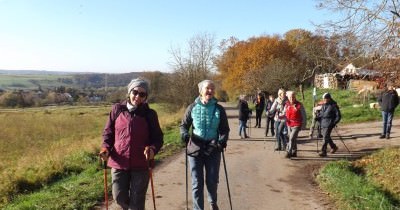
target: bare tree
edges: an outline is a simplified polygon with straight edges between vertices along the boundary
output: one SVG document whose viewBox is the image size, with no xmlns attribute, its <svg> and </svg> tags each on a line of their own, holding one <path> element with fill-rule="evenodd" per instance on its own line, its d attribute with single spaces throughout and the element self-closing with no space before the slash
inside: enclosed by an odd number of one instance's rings
<svg viewBox="0 0 400 210">
<path fill-rule="evenodd" d="M 399 8 L 400 4 L 399 0 L 319 0 L 318 8 L 322 9 L 326 9 L 340 15 L 339 19 L 328 21 L 318 26 L 324 32 L 330 34 L 329 36 L 336 34 L 341 35 L 342 38 L 352 36 L 357 38 L 357 40 L 353 39 L 350 42 L 360 45 L 366 54 L 364 56 L 369 57 L 371 63 L 381 59 L 389 59 L 398 58 L 400 51 L 400 21 Z"/>
<path fill-rule="evenodd" d="M 174 71 L 170 79 L 170 88 L 167 94 L 175 99 L 171 102 L 178 105 L 184 105 L 190 103 L 198 93 L 197 83 L 211 76 L 215 69 L 213 62 L 215 56 L 214 53 L 216 47 L 215 40 L 215 36 L 205 33 L 196 35 L 188 41 L 188 45 L 185 53 L 182 53 L 182 49 L 178 47 L 176 48 L 171 48 L 170 52 L 173 58 L 171 65 Z"/>
</svg>

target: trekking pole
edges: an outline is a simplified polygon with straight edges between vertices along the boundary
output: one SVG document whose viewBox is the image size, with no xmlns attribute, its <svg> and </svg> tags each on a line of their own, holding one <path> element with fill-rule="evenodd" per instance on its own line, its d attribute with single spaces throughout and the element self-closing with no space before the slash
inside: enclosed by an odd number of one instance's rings
<svg viewBox="0 0 400 210">
<path fill-rule="evenodd" d="M 226 165 L 225 157 L 223 149 L 222 148 L 222 153 L 224 168 L 226 180 L 228 193 L 229 201 L 230 205 L 230 209 L 232 210 L 232 204 L 230 191 L 228 177 Z"/>
<path fill-rule="evenodd" d="M 150 162 L 153 160 L 148 160 L 148 166 L 150 181 L 151 185 L 152 197 L 154 210 L 156 210 L 155 195 L 153 180 L 152 164 Z"/>
<path fill-rule="evenodd" d="M 102 162 L 104 175 L 104 194 L 105 206 L 106 210 L 108 210 L 108 196 L 107 179 L 107 160 L 103 160 Z M 99 156 L 101 162 L 102 158 L 102 157 L 106 158 L 105 155 L 107 154 L 103 153 L 100 153 Z"/>
<path fill-rule="evenodd" d="M 351 153 L 351 152 L 346 145 L 343 139 L 342 138 L 342 137 L 337 130 L 335 126 L 334 128 L 336 132 L 339 137 L 339 138 L 342 142 L 345 147 L 349 153 L 350 155 Z"/>
<path fill-rule="evenodd" d="M 251 115 L 249 118 L 250 127 L 249 125 L 249 136 L 251 136 L 251 125 L 252 127 L 251 122 Z"/>
<path fill-rule="evenodd" d="M 186 180 L 186 210 L 189 210 L 188 201 L 188 159 L 187 150 L 187 146 L 186 144 L 185 153 L 185 170 L 186 178 L 185 176 Z"/>
</svg>

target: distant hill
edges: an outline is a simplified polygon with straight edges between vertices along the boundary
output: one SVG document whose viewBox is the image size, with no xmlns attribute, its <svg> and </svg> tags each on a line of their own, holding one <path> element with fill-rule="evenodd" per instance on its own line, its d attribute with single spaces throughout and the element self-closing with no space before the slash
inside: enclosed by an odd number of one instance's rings
<svg viewBox="0 0 400 210">
<path fill-rule="evenodd" d="M 122 87 L 127 85 L 130 81 L 130 80 L 141 76 L 145 74 L 145 72 L 136 72 L 116 74 L 97 73 L 81 72 L 62 72 L 56 71 L 34 70 L 0 70 L 0 89 L 7 90 L 29 89 L 48 88 L 52 89 L 56 87 L 65 86 L 63 87 L 86 88 L 101 88 L 106 86 L 111 87 Z"/>
<path fill-rule="evenodd" d="M 42 70 L 1 70 L 0 68 L 0 76 L 1 74 L 14 75 L 67 75 L 76 74 L 80 74 L 82 73 L 72 72 L 52 71 Z"/>
</svg>

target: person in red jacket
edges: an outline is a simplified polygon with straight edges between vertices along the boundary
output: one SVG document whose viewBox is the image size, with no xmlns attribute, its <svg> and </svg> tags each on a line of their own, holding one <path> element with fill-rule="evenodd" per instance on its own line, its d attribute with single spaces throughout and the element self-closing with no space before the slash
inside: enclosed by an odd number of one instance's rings
<svg viewBox="0 0 400 210">
<path fill-rule="evenodd" d="M 108 161 L 108 165 L 111 169 L 113 198 L 122 209 L 126 209 L 145 210 L 145 198 L 148 186 L 149 178 L 149 167 L 151 167 L 154 160 L 154 156 L 161 148 L 163 144 L 163 134 L 159 124 L 157 112 L 150 108 L 146 101 L 149 93 L 149 85 L 144 79 L 133 79 L 128 86 L 128 99 L 120 103 L 114 104 L 103 132 L 103 141 L 100 155 L 104 161 Z"/>
<path fill-rule="evenodd" d="M 298 134 L 300 130 L 305 128 L 306 124 L 306 113 L 304 107 L 300 102 L 296 100 L 296 95 L 294 91 L 287 91 L 286 93 L 288 100 L 285 105 L 286 123 L 288 128 L 289 136 L 289 142 L 287 148 L 287 152 L 286 157 L 289 158 L 293 157 L 297 157 L 297 140 Z"/>
</svg>

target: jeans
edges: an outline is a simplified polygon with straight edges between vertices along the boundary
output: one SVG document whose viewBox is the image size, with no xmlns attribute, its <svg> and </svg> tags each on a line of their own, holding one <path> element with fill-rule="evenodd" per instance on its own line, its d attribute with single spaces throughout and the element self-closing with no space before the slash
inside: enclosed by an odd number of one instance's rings
<svg viewBox="0 0 400 210">
<path fill-rule="evenodd" d="M 275 149 L 281 150 L 285 150 L 286 148 L 286 140 L 285 131 L 284 131 L 286 126 L 286 122 L 285 120 L 281 121 L 277 120 L 279 121 L 275 121 L 275 132 L 277 143 L 277 147 Z"/>
<path fill-rule="evenodd" d="M 383 123 L 383 130 L 382 135 L 389 136 L 391 131 L 393 117 L 394 113 L 392 112 L 388 112 L 382 111 Z"/>
<path fill-rule="evenodd" d="M 204 181 L 206 185 L 208 193 L 208 202 L 211 204 L 217 204 L 217 191 L 219 179 L 219 171 L 221 159 L 221 151 L 215 150 L 208 156 L 203 155 L 196 157 L 187 156 L 190 164 L 190 167 L 192 183 L 192 192 L 193 206 L 193 210 L 204 210 Z M 205 182 L 204 179 L 204 168 L 205 170 Z"/>
<path fill-rule="evenodd" d="M 247 136 L 246 129 L 247 120 L 239 120 L 239 136 L 243 137 L 242 136 L 242 130 L 245 138 Z"/>
<path fill-rule="evenodd" d="M 149 174 L 148 170 L 142 171 L 122 170 L 111 168 L 112 182 L 112 191 L 113 197 L 116 202 L 122 209 L 127 210 L 145 210 L 145 198 L 148 186 L 149 180 Z"/>
</svg>

